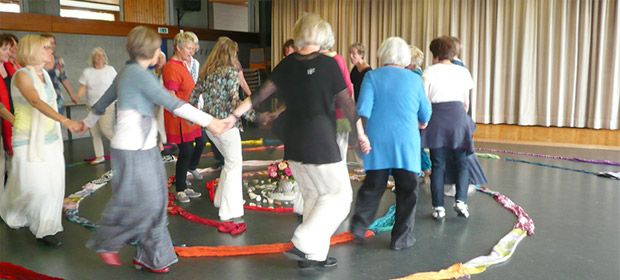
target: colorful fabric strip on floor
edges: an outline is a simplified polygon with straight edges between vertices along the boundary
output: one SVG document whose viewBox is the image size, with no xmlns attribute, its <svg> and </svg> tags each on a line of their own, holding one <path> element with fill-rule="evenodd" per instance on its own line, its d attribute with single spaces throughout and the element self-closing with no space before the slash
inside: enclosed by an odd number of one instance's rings
<svg viewBox="0 0 620 280">
<path fill-rule="evenodd" d="M 592 175 L 599 176 L 599 173 L 581 169 L 579 169 L 564 167 L 550 164 L 538 162 L 533 162 L 524 160 L 516 159 L 505 157 L 504 160 L 512 162 L 526 163 L 527 164 L 539 166 L 546 167 L 563 170 L 577 172 Z"/>
<path fill-rule="evenodd" d="M 65 218 L 69 221 L 80 225 L 84 227 L 89 230 L 95 230 L 96 226 L 94 223 L 87 219 L 79 216 L 79 205 L 82 200 L 96 192 L 99 189 L 107 184 L 112 178 L 112 171 L 107 171 L 109 172 L 104 173 L 101 177 L 91 181 L 82 186 L 81 190 L 74 193 L 65 198 L 63 202 L 63 210 Z"/>
<path fill-rule="evenodd" d="M 244 256 L 250 255 L 273 254 L 282 253 L 292 248 L 294 244 L 290 243 L 280 243 L 240 246 L 204 246 L 182 247 L 175 247 L 175 250 L 178 256 L 183 257 L 221 257 Z M 347 243 L 352 241 L 354 237 L 350 232 L 344 232 L 333 236 L 332 237 L 330 242 L 331 246 L 335 245 Z M 374 235 L 371 231 L 366 231 L 366 237 L 368 238 Z"/>
<path fill-rule="evenodd" d="M 458 263 L 440 271 L 416 273 L 399 279 L 414 280 L 464 279 L 468 279 L 472 275 L 481 273 L 491 266 L 507 261 L 514 253 L 518 244 L 527 236 L 534 234 L 535 226 L 533 221 L 520 205 L 516 204 L 506 196 L 498 192 L 493 191 L 487 188 L 475 187 L 478 191 L 491 196 L 506 209 L 510 211 L 517 217 L 517 221 L 511 231 L 502 238 L 499 241 L 493 248 L 489 255 L 477 257 L 463 264 Z"/>
<path fill-rule="evenodd" d="M 583 163 L 597 164 L 604 165 L 616 166 L 620 166 L 620 162 L 616 161 L 607 160 L 589 159 L 576 157 L 556 156 L 551 155 L 541 154 L 526 152 L 521 152 L 505 150 L 496 149 L 488 148 L 476 148 L 477 151 L 483 151 L 500 153 L 516 155 L 521 155 L 535 157 L 553 159 L 571 161 Z"/>
<path fill-rule="evenodd" d="M 58 280 L 63 278 L 53 277 L 38 273 L 20 266 L 16 265 L 6 262 L 0 262 L 0 279 L 17 280 Z"/>
</svg>

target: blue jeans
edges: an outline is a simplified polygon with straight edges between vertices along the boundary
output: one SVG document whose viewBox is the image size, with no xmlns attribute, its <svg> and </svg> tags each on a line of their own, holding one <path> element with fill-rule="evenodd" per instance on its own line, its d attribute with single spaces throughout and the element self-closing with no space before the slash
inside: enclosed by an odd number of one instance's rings
<svg viewBox="0 0 620 280">
<path fill-rule="evenodd" d="M 423 147 L 421 150 L 421 169 L 422 171 L 426 171 L 431 170 L 432 166 L 429 156 L 425 151 Z"/>
<path fill-rule="evenodd" d="M 469 182 L 469 174 L 467 162 L 467 153 L 463 150 L 457 150 L 445 148 L 440 148 L 436 149 L 430 149 L 430 155 L 432 163 L 431 184 L 432 203 L 433 207 L 444 207 L 444 182 L 447 164 L 454 164 L 456 172 L 458 173 L 457 178 L 455 199 L 467 203 L 467 193 Z"/>
</svg>

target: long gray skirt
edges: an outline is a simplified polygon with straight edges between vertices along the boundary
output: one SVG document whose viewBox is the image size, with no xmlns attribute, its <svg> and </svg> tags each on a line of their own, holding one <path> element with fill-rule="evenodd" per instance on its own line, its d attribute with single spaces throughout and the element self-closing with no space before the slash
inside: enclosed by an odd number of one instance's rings
<svg viewBox="0 0 620 280">
<path fill-rule="evenodd" d="M 168 266 L 178 261 L 173 246 L 167 227 L 167 199 L 166 172 L 158 149 L 156 148 L 140 151 L 132 151 L 111 149 L 112 171 L 113 169 L 112 188 L 113 194 L 103 212 L 97 228 L 91 239 L 87 242 L 86 246 L 98 252 L 118 252 L 122 247 L 131 243 L 137 243 L 137 251 L 134 259 L 152 269 L 160 269 Z"/>
</svg>

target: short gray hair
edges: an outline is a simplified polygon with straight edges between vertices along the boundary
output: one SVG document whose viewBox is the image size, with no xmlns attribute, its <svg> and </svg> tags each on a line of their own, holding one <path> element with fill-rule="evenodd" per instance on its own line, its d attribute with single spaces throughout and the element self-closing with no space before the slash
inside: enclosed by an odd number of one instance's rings
<svg viewBox="0 0 620 280">
<path fill-rule="evenodd" d="M 378 50 L 378 56 L 380 65 L 393 64 L 403 66 L 408 66 L 411 62 L 411 53 L 409 45 L 400 37 L 391 37 L 382 42 Z"/>
<path fill-rule="evenodd" d="M 95 47 L 91 52 L 88 63 L 89 63 L 89 65 L 94 67 L 93 59 L 96 54 L 99 53 L 103 56 L 104 60 L 104 64 L 107 65 L 108 63 L 108 58 L 106 53 L 104 49 L 100 47 Z"/>
<path fill-rule="evenodd" d="M 330 24 L 323 20 L 319 15 L 310 13 L 301 17 L 295 24 L 293 31 L 293 35 L 296 47 L 300 49 L 308 45 L 314 44 L 324 48 L 328 46 L 331 48 L 334 43 L 333 33 Z"/>
</svg>

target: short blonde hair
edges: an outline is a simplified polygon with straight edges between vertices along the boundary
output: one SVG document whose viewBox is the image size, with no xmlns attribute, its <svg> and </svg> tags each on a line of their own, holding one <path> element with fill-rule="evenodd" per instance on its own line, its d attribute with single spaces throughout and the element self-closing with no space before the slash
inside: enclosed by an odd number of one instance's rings
<svg viewBox="0 0 620 280">
<path fill-rule="evenodd" d="M 182 47 L 188 44 L 189 43 L 194 43 L 198 48 L 199 40 L 196 34 L 192 32 L 186 31 L 182 31 L 176 35 L 174 39 L 174 44 L 175 48 L 177 46 Z"/>
<path fill-rule="evenodd" d="M 382 42 L 378 50 L 378 56 L 380 65 L 393 64 L 403 66 L 408 66 L 411 62 L 411 53 L 409 45 L 400 37 L 391 37 Z"/>
<path fill-rule="evenodd" d="M 160 48 L 161 44 L 161 37 L 153 30 L 144 26 L 137 26 L 130 31 L 127 38 L 126 50 L 127 50 L 129 55 L 132 60 L 141 59 L 150 59 L 154 57 L 156 51 Z"/>
<path fill-rule="evenodd" d="M 424 61 L 424 54 L 420 49 L 415 46 L 412 46 L 411 49 L 411 63 L 412 65 L 417 67 L 421 67 Z"/>
<path fill-rule="evenodd" d="M 217 41 L 207 57 L 199 74 L 199 77 L 203 79 L 208 75 L 213 73 L 220 67 L 236 67 L 238 61 L 237 56 L 238 48 L 238 44 L 234 41 L 227 37 L 223 36 L 224 37 L 219 37 Z"/>
<path fill-rule="evenodd" d="M 322 19 L 319 15 L 310 13 L 301 17 L 295 24 L 293 31 L 293 35 L 296 47 L 300 49 L 308 45 L 314 44 L 323 47 L 330 44 L 333 45 L 333 34 L 330 25 Z"/>
<path fill-rule="evenodd" d="M 98 53 L 102 55 L 104 59 L 104 64 L 107 65 L 108 63 L 108 58 L 106 53 L 104 49 L 100 47 L 95 47 L 91 52 L 90 57 L 89 55 L 89 60 L 88 62 L 90 66 L 94 66 L 94 61 L 93 63 L 94 57 L 97 53 Z"/>
<path fill-rule="evenodd" d="M 41 48 L 50 41 L 50 40 L 39 35 L 34 35 L 30 34 L 23 37 L 18 44 L 17 55 L 16 55 L 18 63 L 24 66 L 33 65 L 38 65 L 44 63 L 41 60 Z"/>
</svg>

